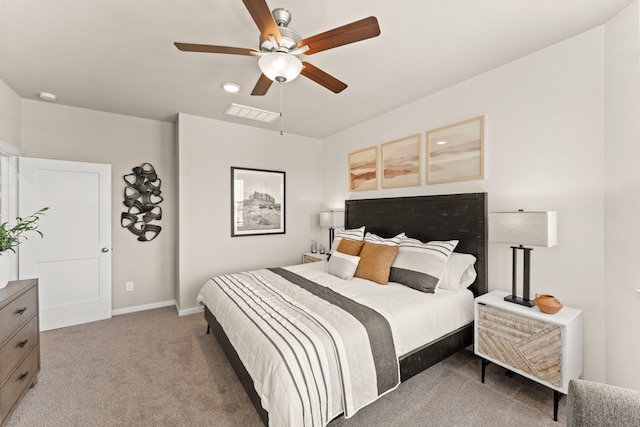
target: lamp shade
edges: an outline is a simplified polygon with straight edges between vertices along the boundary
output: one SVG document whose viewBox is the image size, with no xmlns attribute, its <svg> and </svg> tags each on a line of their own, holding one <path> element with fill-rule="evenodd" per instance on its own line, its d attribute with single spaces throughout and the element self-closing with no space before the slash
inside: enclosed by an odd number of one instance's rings
<svg viewBox="0 0 640 427">
<path fill-rule="evenodd" d="M 335 228 L 344 226 L 344 211 L 325 211 L 320 213 L 320 226 L 325 227 L 330 227 Z"/>
<path fill-rule="evenodd" d="M 297 57 L 290 54 L 279 52 L 272 52 L 261 57 L 258 62 L 261 70 L 263 74 L 273 81 L 282 82 L 288 82 L 294 80 L 300 73 L 302 69 L 302 62 Z"/>
<path fill-rule="evenodd" d="M 489 240 L 495 242 L 511 243 L 512 244 L 551 247 L 558 244 L 557 237 L 557 211 L 532 212 L 518 211 L 516 212 L 499 212 L 489 213 Z"/>
</svg>

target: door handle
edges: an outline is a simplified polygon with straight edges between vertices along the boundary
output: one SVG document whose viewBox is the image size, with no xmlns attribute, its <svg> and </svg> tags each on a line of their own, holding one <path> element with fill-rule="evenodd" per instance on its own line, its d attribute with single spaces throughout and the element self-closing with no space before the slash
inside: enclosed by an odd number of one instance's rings
<svg viewBox="0 0 640 427">
<path fill-rule="evenodd" d="M 104 247 L 100 250 L 104 253 L 105 253 L 109 252 L 109 248 L 105 247 Z"/>
</svg>

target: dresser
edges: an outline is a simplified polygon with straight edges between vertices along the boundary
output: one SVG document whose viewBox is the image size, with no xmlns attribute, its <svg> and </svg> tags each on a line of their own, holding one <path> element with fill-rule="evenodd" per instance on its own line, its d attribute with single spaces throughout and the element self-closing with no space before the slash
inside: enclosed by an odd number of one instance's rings
<svg viewBox="0 0 640 427">
<path fill-rule="evenodd" d="M 4 426 L 26 392 L 28 388 L 35 385 L 40 368 L 40 358 L 38 312 L 38 279 L 33 279 L 9 282 L 7 286 L 0 291 L 0 425 Z"/>
<path fill-rule="evenodd" d="M 545 314 L 536 307 L 528 307 L 504 301 L 507 292 L 493 291 L 475 299 L 475 329 L 474 352 L 483 359 L 482 368 L 482 382 L 484 382 L 486 365 L 490 362 L 496 363 L 511 372 L 517 373 L 554 390 L 554 420 L 557 421 L 558 401 L 562 394 L 567 395 L 569 380 L 581 377 L 583 368 L 583 319 L 581 310 L 570 307 L 564 307 L 555 314 Z"/>
</svg>

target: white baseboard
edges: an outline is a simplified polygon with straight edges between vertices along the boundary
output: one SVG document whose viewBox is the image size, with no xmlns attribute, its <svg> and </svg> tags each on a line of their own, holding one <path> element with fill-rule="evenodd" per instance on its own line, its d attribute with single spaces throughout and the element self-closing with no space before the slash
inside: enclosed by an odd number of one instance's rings
<svg viewBox="0 0 640 427">
<path fill-rule="evenodd" d="M 146 304 L 138 306 L 128 307 L 120 309 L 112 310 L 112 315 L 115 316 L 130 313 L 142 311 L 170 306 L 176 306 L 176 300 L 168 300 L 170 301 L 165 301 L 154 303 Z"/>
<path fill-rule="evenodd" d="M 204 311 L 204 308 L 202 307 L 193 307 L 195 308 L 191 308 L 182 310 L 178 309 L 178 314 L 179 316 L 183 316 L 200 313 Z"/>
</svg>

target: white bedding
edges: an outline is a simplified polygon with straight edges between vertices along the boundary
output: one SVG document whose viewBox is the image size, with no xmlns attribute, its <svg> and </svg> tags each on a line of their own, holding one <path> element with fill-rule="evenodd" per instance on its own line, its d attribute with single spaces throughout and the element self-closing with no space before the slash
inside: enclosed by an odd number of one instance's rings
<svg viewBox="0 0 640 427">
<path fill-rule="evenodd" d="M 392 333 L 395 353 L 399 357 L 473 321 L 473 294 L 466 289 L 458 292 L 444 290 L 431 294 L 426 294 L 396 283 L 381 285 L 359 278 L 345 280 L 325 273 L 327 262 L 317 262 L 286 267 L 290 271 L 331 289 L 377 311 L 387 319 Z M 328 412 L 320 424 L 309 424 L 294 414 L 301 410 L 289 406 L 295 405 L 296 397 L 291 395 L 293 387 L 277 373 L 282 367 L 277 362 L 279 355 L 268 356 L 258 349 L 255 343 L 255 337 L 248 340 L 242 331 L 247 325 L 239 324 L 234 311 L 229 309 L 233 304 L 223 300 L 219 287 L 210 279 L 200 290 L 198 302 L 208 307 L 218 320 L 251 376 L 263 406 L 269 413 L 269 425 L 323 425 L 342 412 L 348 417 L 364 405 L 355 405 L 349 414 L 349 403 L 344 403 L 345 396 L 335 395 L 329 389 L 328 400 Z"/>
<path fill-rule="evenodd" d="M 287 269 L 346 296 L 381 313 L 389 322 L 392 330 L 396 352 L 399 358 L 408 353 L 444 335 L 472 322 L 474 317 L 473 306 L 474 297 L 472 292 L 467 289 L 456 291 L 438 289 L 435 294 L 420 292 L 403 285 L 391 282 L 387 285 L 380 285 L 367 280 L 355 277 L 348 281 L 326 273 L 326 261 L 323 261 L 286 267 Z"/>
</svg>

